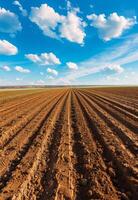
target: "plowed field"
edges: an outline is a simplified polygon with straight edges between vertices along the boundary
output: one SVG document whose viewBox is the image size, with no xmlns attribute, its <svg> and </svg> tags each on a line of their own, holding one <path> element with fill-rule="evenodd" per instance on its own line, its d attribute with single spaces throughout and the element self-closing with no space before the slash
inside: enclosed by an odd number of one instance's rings
<svg viewBox="0 0 138 200">
<path fill-rule="evenodd" d="M 74 200 L 138 200 L 138 162 L 137 158 L 138 152 L 138 88 L 65 88 L 63 89 L 48 89 L 29 91 L 0 92 L 0 200 Z"/>
</svg>

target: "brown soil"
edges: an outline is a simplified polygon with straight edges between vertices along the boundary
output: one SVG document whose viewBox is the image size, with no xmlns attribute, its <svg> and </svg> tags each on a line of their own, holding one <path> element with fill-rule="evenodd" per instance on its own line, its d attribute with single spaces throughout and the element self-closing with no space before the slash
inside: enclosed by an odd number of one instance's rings
<svg viewBox="0 0 138 200">
<path fill-rule="evenodd" d="M 39 90 L 21 93 L 15 92 L 8 94 L 0 92 L 1 100 L 4 95 L 4 100 L 0 104 L 0 200 L 90 200 L 136 200 L 138 196 L 138 162 L 137 158 L 138 152 L 138 88 L 129 88 L 91 88 Z"/>
</svg>

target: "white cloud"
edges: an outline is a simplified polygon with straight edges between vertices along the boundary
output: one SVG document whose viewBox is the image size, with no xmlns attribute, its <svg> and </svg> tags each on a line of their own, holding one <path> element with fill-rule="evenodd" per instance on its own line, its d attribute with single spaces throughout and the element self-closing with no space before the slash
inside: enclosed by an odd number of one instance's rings
<svg viewBox="0 0 138 200">
<path fill-rule="evenodd" d="M 63 22 L 59 28 L 60 32 L 60 36 L 63 38 L 65 38 L 72 42 L 75 42 L 79 44 L 83 44 L 84 43 L 84 39 L 86 35 L 84 31 L 84 27 L 87 25 L 82 21 L 82 19 L 76 15 L 76 12 L 72 11 L 67 13 L 69 14 L 64 18 Z"/>
<path fill-rule="evenodd" d="M 125 70 L 118 64 L 112 64 L 107 67 L 111 70 L 113 70 L 118 73 L 121 73 Z"/>
<path fill-rule="evenodd" d="M 19 21 L 17 16 L 12 12 L 10 12 L 10 11 L 0 7 L 0 32 L 5 33 L 15 34 L 17 31 L 21 31 L 22 29 L 21 23 Z"/>
<path fill-rule="evenodd" d="M 124 38 L 124 42 L 122 42 L 110 48 L 108 48 L 103 52 L 94 56 L 91 58 L 82 62 L 76 64 L 79 66 L 79 70 L 75 71 L 75 73 L 71 70 L 67 72 L 65 72 L 62 75 L 63 78 L 60 78 L 56 79 L 55 84 L 68 83 L 69 83 L 73 84 L 77 82 L 77 84 L 82 84 L 83 77 L 86 77 L 96 73 L 101 73 L 106 70 L 109 69 L 109 66 L 114 66 L 114 69 L 111 69 L 117 72 L 117 70 L 122 72 L 124 68 L 124 72 L 119 74 L 119 73 L 112 73 L 116 75 L 116 77 L 123 75 L 127 69 L 125 69 L 125 65 L 133 63 L 137 61 L 138 61 L 138 48 L 137 50 L 138 42 L 138 34 L 134 34 L 126 38 Z M 138 83 L 138 79 L 136 80 L 136 75 L 138 74 L 134 74 L 130 79 L 128 84 Z M 104 80 L 101 79 L 101 81 L 98 80 L 98 84 L 105 84 Z M 91 82 L 89 82 L 89 85 L 93 83 L 91 78 Z M 133 78 L 134 75 L 135 77 L 134 81 Z M 120 70 L 120 68 L 120 67 L 123 69 Z M 97 84 L 95 81 L 94 84 Z M 117 67 L 115 66 L 121 66 Z M 120 83 L 122 83 L 121 80 Z"/>
<path fill-rule="evenodd" d="M 27 12 L 22 6 L 20 2 L 16 0 L 16 1 L 13 2 L 13 5 L 17 6 L 21 12 L 23 16 L 27 16 Z"/>
<path fill-rule="evenodd" d="M 16 65 L 15 70 L 21 73 L 30 73 L 30 70 L 28 69 L 26 69 L 20 66 L 17 66 Z"/>
<path fill-rule="evenodd" d="M 78 68 L 77 64 L 72 62 L 68 62 L 66 63 L 69 69 L 73 70 L 77 70 Z"/>
<path fill-rule="evenodd" d="M 49 68 L 48 67 L 47 72 L 56 76 L 58 75 L 58 72 L 56 70 Z"/>
<path fill-rule="evenodd" d="M 15 55 L 19 52 L 18 51 L 17 47 L 16 47 L 12 44 L 5 40 L 0 40 L 0 54 L 3 55 Z"/>
<path fill-rule="evenodd" d="M 55 54 L 51 53 L 42 53 L 40 57 L 42 64 L 43 65 L 53 65 L 57 64 L 57 65 L 61 64 L 60 59 L 59 61 L 59 57 L 58 59 Z"/>
<path fill-rule="evenodd" d="M 1 69 L 3 69 L 3 70 L 8 72 L 11 71 L 10 67 L 6 65 L 2 66 Z"/>
<path fill-rule="evenodd" d="M 41 30 L 43 31 L 44 35 L 49 36 L 49 37 L 59 39 L 61 36 L 61 38 L 65 38 L 70 41 L 78 43 L 83 45 L 84 39 L 86 35 L 84 31 L 85 24 L 81 18 L 77 16 L 78 9 L 75 9 L 71 8 L 71 5 L 68 5 L 70 11 L 68 11 L 67 16 L 60 15 L 59 13 L 58 13 L 51 7 L 46 4 L 43 4 L 39 7 L 32 7 L 31 9 L 30 20 L 38 25 Z"/>
<path fill-rule="evenodd" d="M 34 54 L 27 54 L 25 55 L 26 57 L 27 58 L 33 62 L 41 65 L 57 65 L 61 64 L 60 60 L 59 59 L 56 55 L 51 52 L 49 53 L 41 53 L 40 55 Z"/>
<path fill-rule="evenodd" d="M 56 13 L 54 9 L 46 4 L 43 4 L 39 7 L 32 7 L 31 9 L 30 20 L 38 25 L 41 30 L 42 30 L 44 34 L 48 36 L 53 38 L 57 38 L 57 36 L 55 32 L 54 32 L 56 28 L 58 23 L 61 22 L 62 18 L 62 16 L 60 16 L 57 12 Z"/>
<path fill-rule="evenodd" d="M 133 18 L 125 18 L 124 16 L 120 16 L 116 13 L 111 13 L 107 18 L 104 13 L 99 15 L 93 14 L 87 16 L 87 17 L 91 22 L 91 26 L 97 28 L 99 35 L 100 38 L 106 41 L 108 41 L 112 39 L 113 38 L 117 38 L 122 35 L 124 31 L 130 28 L 135 24 L 136 24 L 136 19 L 135 15 Z"/>
<path fill-rule="evenodd" d="M 36 63 L 41 61 L 41 60 L 38 55 L 34 54 L 27 54 L 24 56 L 33 62 Z"/>
</svg>

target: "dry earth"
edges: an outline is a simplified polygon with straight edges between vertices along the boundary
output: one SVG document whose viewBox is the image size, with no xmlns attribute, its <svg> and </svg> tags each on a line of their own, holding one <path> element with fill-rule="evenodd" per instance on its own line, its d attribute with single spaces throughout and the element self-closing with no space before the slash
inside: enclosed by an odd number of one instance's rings
<svg viewBox="0 0 138 200">
<path fill-rule="evenodd" d="M 67 89 L 59 89 L 26 91 L 0 92 L 0 200 L 59 200 L 134 200 L 138 199 L 138 164 L 137 160 L 138 146 L 138 88 L 82 88 Z"/>
</svg>

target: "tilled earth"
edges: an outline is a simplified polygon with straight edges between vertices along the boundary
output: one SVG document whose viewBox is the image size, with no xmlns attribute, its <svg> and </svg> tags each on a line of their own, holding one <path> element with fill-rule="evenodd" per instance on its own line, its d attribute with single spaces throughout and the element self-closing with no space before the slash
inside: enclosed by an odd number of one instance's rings
<svg viewBox="0 0 138 200">
<path fill-rule="evenodd" d="M 138 146 L 138 88 L 79 88 L 65 89 L 38 90 L 17 95 L 18 91 L 10 94 L 10 96 L 0 93 L 0 200 L 73 200 L 138 200 L 138 164 L 137 160 Z"/>
</svg>

